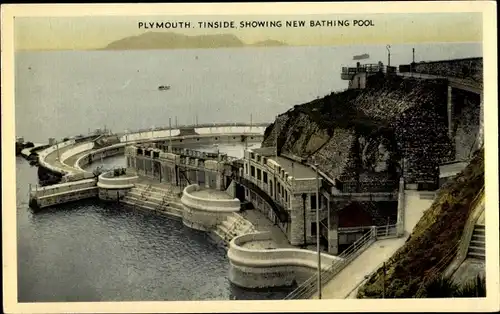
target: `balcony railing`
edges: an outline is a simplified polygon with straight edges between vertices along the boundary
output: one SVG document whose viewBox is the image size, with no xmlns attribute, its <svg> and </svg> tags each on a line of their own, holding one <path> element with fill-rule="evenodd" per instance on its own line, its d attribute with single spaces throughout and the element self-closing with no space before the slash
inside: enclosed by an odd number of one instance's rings
<svg viewBox="0 0 500 314">
<path fill-rule="evenodd" d="M 281 206 L 274 201 L 270 195 L 269 195 L 258 186 L 254 183 L 238 174 L 233 173 L 231 177 L 234 181 L 243 185 L 250 189 L 262 198 L 265 202 L 269 204 L 275 214 L 282 223 L 286 223 L 289 222 L 289 215 L 286 209 Z"/>
</svg>

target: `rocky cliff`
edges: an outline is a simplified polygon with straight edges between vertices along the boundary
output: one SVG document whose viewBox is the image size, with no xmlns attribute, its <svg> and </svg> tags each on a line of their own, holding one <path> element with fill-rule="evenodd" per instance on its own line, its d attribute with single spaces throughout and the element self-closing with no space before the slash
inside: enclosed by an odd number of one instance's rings
<svg viewBox="0 0 500 314">
<path fill-rule="evenodd" d="M 321 99 L 300 105 L 277 117 L 276 121 L 266 129 L 262 147 L 278 145 L 279 154 L 300 157 L 308 163 L 317 162 L 320 170 L 332 178 L 337 179 L 344 190 L 349 190 L 349 182 L 358 182 L 354 187 L 359 190 L 376 188 L 382 182 L 396 181 L 403 172 L 408 183 L 431 182 L 435 181 L 437 174 L 437 165 L 453 157 L 453 146 L 447 135 L 446 102 L 447 93 L 446 82 L 438 80 L 421 81 L 396 77 L 386 77 L 382 74 L 368 78 L 367 88 L 362 90 L 348 90 L 338 93 L 333 93 Z"/>
</svg>

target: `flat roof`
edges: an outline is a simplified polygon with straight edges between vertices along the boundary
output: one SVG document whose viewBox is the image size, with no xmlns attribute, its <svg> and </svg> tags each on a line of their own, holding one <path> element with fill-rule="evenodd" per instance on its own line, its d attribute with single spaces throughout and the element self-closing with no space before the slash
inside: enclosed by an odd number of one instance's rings
<svg viewBox="0 0 500 314">
<path fill-rule="evenodd" d="M 295 161 L 282 157 L 278 156 L 276 159 L 276 157 L 268 158 L 271 160 L 275 160 L 289 175 L 294 177 L 297 179 L 316 179 L 316 172 L 311 168 L 303 165 Z M 292 169 L 292 164 L 293 166 L 293 172 Z"/>
<path fill-rule="evenodd" d="M 272 156 L 276 154 L 276 148 L 274 147 L 261 147 L 259 148 L 255 148 L 250 150 L 250 151 L 261 155 L 265 157 L 267 157 Z"/>
</svg>

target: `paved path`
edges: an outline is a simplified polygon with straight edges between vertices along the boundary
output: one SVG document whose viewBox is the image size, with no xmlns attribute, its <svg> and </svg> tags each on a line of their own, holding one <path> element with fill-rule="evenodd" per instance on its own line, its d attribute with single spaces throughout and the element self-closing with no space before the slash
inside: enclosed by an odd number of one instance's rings
<svg viewBox="0 0 500 314">
<path fill-rule="evenodd" d="M 58 154 L 57 150 L 49 154 L 45 157 L 45 161 L 51 165 L 52 165 L 60 169 L 62 169 L 71 173 L 75 173 L 82 172 L 73 167 L 71 167 L 63 163 L 59 160 L 59 156 L 62 156 L 63 153 L 68 150 L 74 148 L 74 147 L 75 146 L 71 145 L 70 146 L 64 147 L 59 149 L 59 153 Z"/>
<path fill-rule="evenodd" d="M 94 150 L 92 149 L 77 154 L 70 157 L 63 161 L 65 165 L 69 166 L 70 167 L 74 167 L 75 169 L 79 169 L 77 168 L 76 167 L 76 162 L 78 159 L 79 158 L 84 155 L 89 153 Z"/>
<path fill-rule="evenodd" d="M 251 222 L 258 231 L 270 231 L 272 236 L 273 242 L 275 242 L 276 246 L 280 248 L 296 248 L 289 243 L 285 235 L 278 226 L 274 225 L 266 216 L 257 209 L 247 210 L 243 212 L 238 213 L 247 220 Z"/>
<path fill-rule="evenodd" d="M 365 280 L 365 276 L 369 275 L 375 271 L 399 249 L 403 245 L 415 226 L 422 216 L 424 211 L 429 208 L 433 201 L 428 199 L 420 199 L 420 194 L 416 191 L 405 191 L 405 237 L 377 241 L 368 248 L 337 275 L 325 285 L 322 291 L 322 299 L 341 299 L 350 297 L 355 299 L 357 290 Z M 317 293 L 311 299 L 317 299 Z"/>
</svg>

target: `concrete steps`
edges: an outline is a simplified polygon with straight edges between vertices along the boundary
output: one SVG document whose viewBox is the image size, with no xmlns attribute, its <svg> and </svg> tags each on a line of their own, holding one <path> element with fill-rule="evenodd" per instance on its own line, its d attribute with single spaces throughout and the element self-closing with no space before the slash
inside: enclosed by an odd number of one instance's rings
<svg viewBox="0 0 500 314">
<path fill-rule="evenodd" d="M 213 232 L 220 238 L 221 238 L 224 246 L 227 247 L 228 243 L 235 237 L 248 233 L 254 232 L 255 230 L 254 226 L 248 221 L 241 216 L 236 214 L 232 214 L 227 216 L 227 218 L 217 225 Z"/>
<path fill-rule="evenodd" d="M 182 217 L 183 211 L 183 207 L 180 201 L 180 198 L 174 193 L 168 190 L 153 186 L 149 186 L 144 184 L 135 184 L 137 185 L 128 192 L 122 201 L 124 203 L 132 206 L 136 206 L 149 211 L 170 214 L 175 216 Z"/>
<path fill-rule="evenodd" d="M 467 257 L 485 260 L 485 229 L 484 225 L 475 225 L 472 236 L 471 241 L 470 241 L 468 250 Z"/>
</svg>

